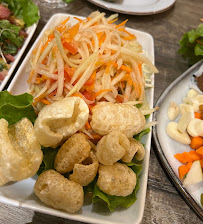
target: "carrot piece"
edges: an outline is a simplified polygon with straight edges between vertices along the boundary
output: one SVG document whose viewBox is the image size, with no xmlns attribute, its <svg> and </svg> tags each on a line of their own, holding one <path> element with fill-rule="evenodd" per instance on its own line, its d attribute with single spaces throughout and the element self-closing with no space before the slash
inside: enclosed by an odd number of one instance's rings
<svg viewBox="0 0 203 224">
<path fill-rule="evenodd" d="M 111 24 L 118 20 L 118 18 L 115 19 L 110 21 L 109 20 L 108 24 Z"/>
<path fill-rule="evenodd" d="M 123 65 L 121 65 L 120 69 L 123 70 L 128 71 L 126 72 L 131 73 L 132 71 L 132 69 L 127 66 Z"/>
<path fill-rule="evenodd" d="M 179 175 L 180 179 L 184 179 L 183 178 L 189 171 L 192 165 L 192 162 L 189 162 L 185 165 L 183 165 L 178 168 Z"/>
<path fill-rule="evenodd" d="M 190 146 L 192 149 L 196 149 L 202 146 L 203 146 L 203 138 L 199 136 L 197 137 L 192 137 L 191 141 Z"/>
<path fill-rule="evenodd" d="M 85 125 L 86 129 L 91 129 L 90 123 L 87 121 Z"/>
<path fill-rule="evenodd" d="M 67 18 L 63 21 L 62 21 L 60 25 L 64 25 L 69 21 L 70 17 Z"/>
<path fill-rule="evenodd" d="M 138 63 L 137 65 L 140 73 L 142 78 L 142 63 Z"/>
<path fill-rule="evenodd" d="M 194 150 L 189 151 L 191 152 L 183 152 L 182 154 L 178 153 L 173 156 L 182 163 L 185 164 L 189 162 L 193 162 L 197 160 L 199 160 L 203 157 Z"/>
<path fill-rule="evenodd" d="M 106 92 L 113 91 L 113 89 L 103 89 L 95 93 L 95 98 L 101 94 L 101 93 Z"/>
<path fill-rule="evenodd" d="M 78 51 L 78 49 L 76 45 L 71 41 L 72 42 L 64 42 L 63 45 L 72 55 L 75 55 Z"/>
<path fill-rule="evenodd" d="M 200 119 L 201 119 L 201 113 L 196 112 L 194 113 L 195 117 L 195 118 Z"/>
<path fill-rule="evenodd" d="M 92 134 L 93 139 L 98 140 L 99 140 L 103 137 L 101 136 L 96 134 Z"/>
<path fill-rule="evenodd" d="M 122 27 L 120 26 L 125 26 L 126 22 L 127 24 L 128 19 L 126 19 L 126 20 L 115 26 L 115 28 Z"/>
<path fill-rule="evenodd" d="M 51 104 L 48 100 L 42 99 L 41 101 L 42 103 L 47 105 Z"/>
<path fill-rule="evenodd" d="M 197 153 L 203 155 L 203 146 L 202 146 L 197 149 L 196 150 Z"/>
<path fill-rule="evenodd" d="M 74 17 L 74 19 L 78 20 L 80 23 L 84 20 L 79 19 L 78 17 Z"/>
</svg>

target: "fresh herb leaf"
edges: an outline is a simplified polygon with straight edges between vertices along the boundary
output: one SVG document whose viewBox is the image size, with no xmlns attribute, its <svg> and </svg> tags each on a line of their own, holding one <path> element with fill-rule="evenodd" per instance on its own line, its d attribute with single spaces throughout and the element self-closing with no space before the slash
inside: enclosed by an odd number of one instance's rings
<svg viewBox="0 0 203 224">
<path fill-rule="evenodd" d="M 150 128 L 146 129 L 140 132 L 139 134 L 135 135 L 134 134 L 134 139 L 135 139 L 141 142 L 141 140 L 144 135 L 149 133 L 150 132 Z"/>
<path fill-rule="evenodd" d="M 132 162 L 127 164 L 137 175 L 137 183 L 135 188 L 133 192 L 129 195 L 125 197 L 119 196 L 115 196 L 109 195 L 101 191 L 95 183 L 94 190 L 92 200 L 93 203 L 95 203 L 102 200 L 106 202 L 108 207 L 111 212 L 113 211 L 119 206 L 127 208 L 131 206 L 137 199 L 136 195 L 137 191 L 139 188 L 139 180 L 138 176 L 142 169 L 142 166 L 136 164 Z"/>
<path fill-rule="evenodd" d="M 3 118 L 7 120 L 10 125 L 13 124 L 14 124 L 26 116 L 33 124 L 36 118 L 36 114 L 32 106 L 33 96 L 27 93 L 21 94 L 22 95 L 17 95 L 15 96 L 6 91 L 2 91 L 1 93 L 0 91 L 0 118 Z"/>
<path fill-rule="evenodd" d="M 39 11 L 37 6 L 30 0 L 0 0 L 0 3 L 4 3 L 8 4 L 8 8 L 12 11 L 17 18 L 22 19 L 25 23 L 26 27 L 28 27 L 35 23 L 39 20 Z"/>
<path fill-rule="evenodd" d="M 45 171 L 50 169 L 54 169 L 54 163 L 55 157 L 58 151 L 58 148 L 55 149 L 51 148 L 42 147 L 43 155 L 43 159 L 42 164 L 41 164 L 39 169 L 37 173 L 39 175 Z"/>
<path fill-rule="evenodd" d="M 179 48 L 178 53 L 182 55 L 189 63 L 191 65 L 202 59 L 203 59 L 203 40 L 202 42 L 203 34 L 203 23 L 201 23 L 197 28 L 197 29 L 189 31 L 190 32 L 185 33 L 179 43 L 180 43 L 180 50 Z"/>
</svg>

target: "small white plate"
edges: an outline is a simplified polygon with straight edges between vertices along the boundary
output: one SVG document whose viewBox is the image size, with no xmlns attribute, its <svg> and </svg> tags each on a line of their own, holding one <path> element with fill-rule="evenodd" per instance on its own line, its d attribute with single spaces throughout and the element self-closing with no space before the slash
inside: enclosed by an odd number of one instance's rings
<svg viewBox="0 0 203 224">
<path fill-rule="evenodd" d="M 10 78 L 12 74 L 24 52 L 34 33 L 37 27 L 37 24 L 39 23 L 36 23 L 34 24 L 28 28 L 27 27 L 26 32 L 28 35 L 23 44 L 22 47 L 15 56 L 15 61 L 10 64 L 11 66 L 9 70 L 8 69 L 8 73 L 7 75 L 2 82 L 1 84 L 0 82 L 0 91 L 2 91 L 5 86 Z"/>
<path fill-rule="evenodd" d="M 73 215 L 68 213 L 51 208 L 42 203 L 35 195 L 33 189 L 35 182 L 36 178 L 32 178 L 4 186 L 0 188 L 0 202 L 32 209 L 36 211 L 69 219 L 85 222 L 91 223 L 110 224 L 119 224 L 123 223 L 128 224 L 137 224 L 141 222 L 143 216 L 145 201 L 147 185 L 149 162 L 151 143 L 151 132 L 145 136 L 144 143 L 145 141 L 146 154 L 145 158 L 143 162 L 143 168 L 142 172 L 140 176 L 140 187 L 137 193 L 137 200 L 132 206 L 127 209 L 121 208 L 112 213 L 105 208 L 97 204 L 93 205 L 92 204 L 84 205 L 78 213 Z M 31 54 L 33 50 L 36 46 L 43 34 L 45 30 L 53 28 L 60 22 L 69 16 L 70 16 L 70 21 L 74 25 L 77 21 L 73 17 L 75 15 L 63 14 L 55 14 L 48 22 L 44 28 L 34 44 L 28 53 L 11 83 L 8 89 L 12 94 L 20 94 L 26 92 L 28 89 L 27 81 L 30 69 L 30 64 L 29 62 Z M 150 34 L 139 31 L 132 29 L 126 29 L 136 35 L 139 42 L 143 47 L 143 50 L 148 53 L 148 56 L 154 64 L 154 44 L 152 36 Z M 153 101 L 154 89 L 152 88 L 147 91 L 147 95 L 150 107 L 153 107 Z M 152 75 L 152 85 L 154 82 L 154 75 Z M 82 16 L 78 18 L 84 19 Z M 152 118 L 150 117 L 149 122 Z"/>
<path fill-rule="evenodd" d="M 177 188 L 194 211 L 198 214 L 198 215 L 203 221 L 203 209 L 200 202 L 200 197 L 203 192 L 203 182 L 189 186 L 184 188 L 179 178 L 178 170 L 178 166 L 183 165 L 173 156 L 177 153 L 189 152 L 191 149 L 188 145 L 184 145 L 172 139 L 167 135 L 166 130 L 167 124 L 170 122 L 168 118 L 167 113 L 170 102 L 174 102 L 178 105 L 183 102 L 183 98 L 186 97 L 187 93 L 192 86 L 194 86 L 194 79 L 193 74 L 199 69 L 203 62 L 202 60 L 190 68 L 180 76 L 172 83 L 168 87 L 162 94 L 158 100 L 155 106 L 159 107 L 158 111 L 154 113 L 154 117 L 158 123 L 153 129 L 153 134 L 155 142 L 157 147 L 157 151 L 162 162 L 171 179 L 175 184 Z M 178 122 L 179 117 L 174 121 Z"/>
<path fill-rule="evenodd" d="M 174 5 L 176 0 L 87 0 L 90 2 L 96 5 L 109 10 L 121 13 L 135 15 L 148 15 L 160 13 L 167 10 Z"/>
</svg>

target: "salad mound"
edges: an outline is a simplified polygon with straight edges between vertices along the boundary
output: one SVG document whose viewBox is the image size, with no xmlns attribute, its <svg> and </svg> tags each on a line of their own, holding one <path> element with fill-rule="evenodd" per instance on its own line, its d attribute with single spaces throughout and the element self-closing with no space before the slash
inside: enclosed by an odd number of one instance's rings
<svg viewBox="0 0 203 224">
<path fill-rule="evenodd" d="M 28 0 L 19 1 L 15 0 L 3 1 L 5 0 L 0 0 L 0 81 L 2 81 L 8 73 L 8 71 L 11 65 L 9 64 L 15 60 L 15 56 L 18 52 L 22 46 L 28 34 L 26 32 L 26 28 L 30 26 L 34 23 L 39 19 L 38 13 L 38 9 L 32 1 Z"/>
</svg>

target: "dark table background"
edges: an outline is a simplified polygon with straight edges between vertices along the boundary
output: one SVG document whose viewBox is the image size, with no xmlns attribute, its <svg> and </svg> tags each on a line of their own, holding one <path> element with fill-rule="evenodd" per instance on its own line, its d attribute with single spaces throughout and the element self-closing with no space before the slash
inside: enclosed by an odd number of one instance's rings
<svg viewBox="0 0 203 224">
<path fill-rule="evenodd" d="M 166 87 L 187 69 L 188 65 L 177 52 L 179 48 L 179 41 L 184 33 L 193 28 L 196 28 L 200 22 L 200 18 L 203 18 L 203 0 L 177 0 L 174 6 L 165 12 L 156 15 L 142 16 L 138 16 L 119 14 L 119 22 L 128 19 L 127 27 L 136 29 L 150 33 L 153 36 L 155 45 L 155 62 L 159 72 L 155 78 L 155 94 L 154 101 L 155 103 Z M 151 154 L 150 159 L 148 185 L 147 190 L 145 208 L 142 224 L 197 224 L 202 223 L 178 193 L 170 181 L 161 164 L 156 154 L 156 148 L 152 138 Z M 18 66 L 19 66 L 31 46 L 48 20 L 53 14 L 61 12 L 68 13 L 80 16 L 87 16 L 92 12 L 96 10 L 104 11 L 108 16 L 113 12 L 99 8 L 85 0 L 75 0 L 70 4 L 62 8 L 55 8 L 39 0 L 33 1 L 39 6 L 41 18 L 35 33 L 23 57 Z M 64 224 L 79 224 L 79 222 L 64 219 L 43 214 L 26 209 L 5 205 L 0 203 L 0 224 L 27 223 L 31 223 L 36 224 L 40 223 L 47 224 L 53 224 L 57 223 Z"/>
</svg>

